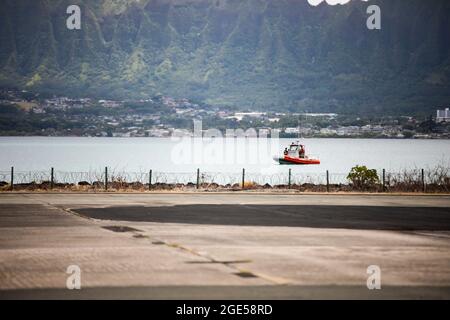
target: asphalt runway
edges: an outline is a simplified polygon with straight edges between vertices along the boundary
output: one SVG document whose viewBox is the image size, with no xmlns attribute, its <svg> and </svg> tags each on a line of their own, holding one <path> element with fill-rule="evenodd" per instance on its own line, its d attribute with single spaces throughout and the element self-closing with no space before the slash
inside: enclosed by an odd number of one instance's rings
<svg viewBox="0 0 450 320">
<path fill-rule="evenodd" d="M 446 231 L 450 230 L 450 208 L 428 207 L 420 207 L 416 208 L 404 207 L 370 206 L 294 205 L 247 205 L 243 204 L 231 205 L 226 204 L 216 205 L 181 205 L 157 207 L 141 206 L 134 206 L 126 207 L 118 206 L 107 208 L 85 208 L 73 210 L 79 214 L 93 219 L 139 222 L 174 223 L 200 225 L 251 226 L 293 227 L 316 228 L 330 228 L 372 230 L 423 230 Z"/>
<path fill-rule="evenodd" d="M 0 193 L 0 299 L 259 299 L 450 299 L 450 196 L 340 195 L 317 195 L 241 193 L 133 194 L 36 194 Z M 67 269 L 72 264 L 81 268 L 81 290 L 66 289 Z M 367 267 L 380 266 L 382 290 L 368 290 L 367 285 Z"/>
</svg>

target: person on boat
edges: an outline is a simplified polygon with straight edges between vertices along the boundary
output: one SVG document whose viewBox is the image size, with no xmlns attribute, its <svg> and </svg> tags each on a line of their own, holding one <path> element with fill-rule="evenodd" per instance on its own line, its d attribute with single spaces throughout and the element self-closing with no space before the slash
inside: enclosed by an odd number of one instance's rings
<svg viewBox="0 0 450 320">
<path fill-rule="evenodd" d="M 299 157 L 301 158 L 305 158 L 305 155 L 306 151 L 304 145 L 300 145 L 301 149 L 300 147 L 299 153 Z"/>
<path fill-rule="evenodd" d="M 285 148 L 284 153 L 285 156 L 289 155 L 288 154 L 288 148 Z"/>
</svg>

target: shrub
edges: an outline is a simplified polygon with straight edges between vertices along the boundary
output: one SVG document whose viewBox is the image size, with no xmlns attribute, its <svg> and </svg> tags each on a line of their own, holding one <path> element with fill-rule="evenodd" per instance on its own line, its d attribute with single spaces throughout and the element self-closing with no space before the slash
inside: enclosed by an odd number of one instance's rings
<svg viewBox="0 0 450 320">
<path fill-rule="evenodd" d="M 350 183 L 358 190 L 365 190 L 370 189 L 376 186 L 379 182 L 379 178 L 376 169 L 369 169 L 365 166 L 361 166 L 357 165 L 357 166 L 353 167 L 347 177 Z"/>
<path fill-rule="evenodd" d="M 252 181 L 245 181 L 244 184 L 244 188 L 247 189 L 247 188 L 250 189 L 257 187 L 257 183 L 256 183 Z"/>
</svg>

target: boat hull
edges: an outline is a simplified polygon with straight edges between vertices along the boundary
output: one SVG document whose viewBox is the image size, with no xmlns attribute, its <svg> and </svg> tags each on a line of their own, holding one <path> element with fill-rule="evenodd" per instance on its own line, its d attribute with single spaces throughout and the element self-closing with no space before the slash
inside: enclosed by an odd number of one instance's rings
<svg viewBox="0 0 450 320">
<path fill-rule="evenodd" d="M 277 161 L 282 165 L 320 165 L 320 160 L 316 159 L 298 158 L 294 158 L 286 156 L 287 157 L 275 159 Z"/>
</svg>

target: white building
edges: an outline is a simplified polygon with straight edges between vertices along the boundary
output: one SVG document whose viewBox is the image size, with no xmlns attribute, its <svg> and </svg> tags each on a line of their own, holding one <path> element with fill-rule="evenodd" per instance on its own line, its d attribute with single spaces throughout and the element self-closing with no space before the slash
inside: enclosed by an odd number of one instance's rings
<svg viewBox="0 0 450 320">
<path fill-rule="evenodd" d="M 320 134 L 325 135 L 332 135 L 337 134 L 337 130 L 329 128 L 324 128 L 320 129 Z"/>
<path fill-rule="evenodd" d="M 446 110 L 437 110 L 436 122 L 445 122 L 449 121 L 450 123 L 450 112 L 449 108 L 444 109 Z"/>
<path fill-rule="evenodd" d="M 289 127 L 285 129 L 285 133 L 288 134 L 298 134 L 299 132 L 299 128 L 289 128 Z"/>
<path fill-rule="evenodd" d="M 229 118 L 234 118 L 239 121 L 243 121 L 241 120 L 245 117 L 256 118 L 260 118 L 266 115 L 266 113 L 260 112 L 238 112 L 240 113 L 235 113 L 234 116 L 228 117 Z"/>
</svg>

